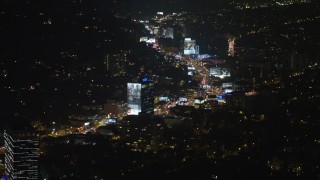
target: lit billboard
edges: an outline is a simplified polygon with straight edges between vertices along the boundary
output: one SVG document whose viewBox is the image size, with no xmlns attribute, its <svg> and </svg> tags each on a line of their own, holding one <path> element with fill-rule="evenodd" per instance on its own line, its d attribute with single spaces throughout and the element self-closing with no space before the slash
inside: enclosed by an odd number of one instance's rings
<svg viewBox="0 0 320 180">
<path fill-rule="evenodd" d="M 156 42 L 155 38 L 150 38 L 145 42 L 149 44 L 154 44 Z"/>
<path fill-rule="evenodd" d="M 210 68 L 210 76 L 219 77 L 219 78 L 230 77 L 230 69 L 225 67 L 212 67 L 214 68 Z"/>
<path fill-rule="evenodd" d="M 140 37 L 140 42 L 146 42 L 148 39 L 148 37 Z"/>
<path fill-rule="evenodd" d="M 186 69 L 188 69 L 188 74 L 189 76 L 193 76 L 195 71 L 195 67 L 191 66 L 190 66 Z"/>
<path fill-rule="evenodd" d="M 202 88 L 205 89 L 210 89 L 212 87 L 210 85 L 206 84 L 202 85 Z"/>
<path fill-rule="evenodd" d="M 156 42 L 155 38 L 147 37 L 141 37 L 140 40 L 140 42 L 145 42 L 149 44 L 154 44 Z"/>
<path fill-rule="evenodd" d="M 128 115 L 138 115 L 141 111 L 141 84 L 137 83 L 127 83 L 127 92 L 128 100 L 127 98 L 128 110 Z"/>
<path fill-rule="evenodd" d="M 197 56 L 197 60 L 202 60 L 206 58 L 210 58 L 212 56 L 208 54 L 200 54 Z"/>
<path fill-rule="evenodd" d="M 159 96 L 159 101 L 163 101 L 168 102 L 169 100 L 169 98 L 167 97 L 162 97 L 164 96 L 160 97 Z"/>
<path fill-rule="evenodd" d="M 210 68 L 210 74 L 208 75 L 213 76 L 215 76 L 215 78 L 218 74 L 219 68 Z"/>
<path fill-rule="evenodd" d="M 180 97 L 179 100 L 181 102 L 187 102 L 189 100 L 185 97 Z"/>
<path fill-rule="evenodd" d="M 107 118 L 106 121 L 107 124 L 112 124 L 117 122 L 117 119 L 115 118 Z"/>
<path fill-rule="evenodd" d="M 192 38 L 185 38 L 184 43 L 184 53 L 185 55 L 196 54 L 196 41 L 191 39 Z"/>
<path fill-rule="evenodd" d="M 221 68 L 221 77 L 230 77 L 230 69 L 228 68 Z"/>
<path fill-rule="evenodd" d="M 194 99 L 194 105 L 201 104 L 205 103 L 204 102 L 204 100 L 198 99 Z"/>
</svg>

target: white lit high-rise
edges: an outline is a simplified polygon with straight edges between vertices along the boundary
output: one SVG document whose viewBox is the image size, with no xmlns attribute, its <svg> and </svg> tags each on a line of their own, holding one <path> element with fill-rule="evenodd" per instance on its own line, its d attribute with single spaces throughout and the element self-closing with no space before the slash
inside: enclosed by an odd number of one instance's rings
<svg viewBox="0 0 320 180">
<path fill-rule="evenodd" d="M 154 111 L 154 82 L 148 78 L 147 77 L 143 77 L 142 79 L 141 77 L 140 83 L 127 83 L 128 106 L 128 115 L 137 115 L 140 113 L 153 115 Z"/>
<path fill-rule="evenodd" d="M 12 127 L 8 127 L 4 132 L 4 139 L 6 151 L 5 156 L 5 173 L 6 177 L 10 180 L 17 179 L 34 180 L 39 179 L 38 170 L 38 160 L 39 158 L 38 153 L 39 141 L 38 134 L 30 127 L 26 127 L 18 125 Z"/>
</svg>

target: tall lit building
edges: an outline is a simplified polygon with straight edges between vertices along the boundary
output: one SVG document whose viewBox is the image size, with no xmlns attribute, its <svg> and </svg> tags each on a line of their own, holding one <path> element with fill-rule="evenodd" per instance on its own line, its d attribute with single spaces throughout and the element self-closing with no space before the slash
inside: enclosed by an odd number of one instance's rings
<svg viewBox="0 0 320 180">
<path fill-rule="evenodd" d="M 234 57 L 235 52 L 234 47 L 235 43 L 235 39 L 236 38 L 232 37 L 228 39 L 228 56 Z"/>
<path fill-rule="evenodd" d="M 139 83 L 127 83 L 128 106 L 128 115 L 137 115 L 140 113 L 148 114 L 152 114 L 153 116 L 154 110 L 154 82 L 151 80 L 145 77 L 144 79 L 143 77 Z"/>
<path fill-rule="evenodd" d="M 127 83 L 127 97 L 128 111 L 128 115 L 138 115 L 141 111 L 141 84 L 139 83 Z"/>
<path fill-rule="evenodd" d="M 144 77 L 146 78 L 142 78 L 141 83 L 141 112 L 146 114 L 150 114 L 153 115 L 154 113 L 154 82 L 148 78 Z"/>
<path fill-rule="evenodd" d="M 6 150 L 5 157 L 5 174 L 9 180 L 17 179 L 30 180 L 35 180 L 39 179 L 38 172 L 38 158 L 39 136 L 36 131 L 31 128 L 33 127 L 23 126 L 20 124 L 16 124 L 13 126 L 9 127 L 4 130 L 4 141 Z"/>
</svg>

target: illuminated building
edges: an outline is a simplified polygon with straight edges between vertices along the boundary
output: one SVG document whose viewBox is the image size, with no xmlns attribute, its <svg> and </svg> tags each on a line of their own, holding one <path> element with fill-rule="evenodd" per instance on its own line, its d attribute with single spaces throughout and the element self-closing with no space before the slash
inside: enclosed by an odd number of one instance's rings
<svg viewBox="0 0 320 180">
<path fill-rule="evenodd" d="M 128 115 L 138 115 L 141 111 L 141 84 L 137 83 L 127 83 L 127 95 L 128 111 Z"/>
<path fill-rule="evenodd" d="M 140 113 L 148 114 L 152 114 L 153 116 L 154 110 L 154 82 L 147 78 L 142 78 L 140 83 L 128 83 L 127 85 L 128 105 L 128 115 L 137 115 Z"/>
<path fill-rule="evenodd" d="M 233 37 L 231 38 L 229 38 L 228 41 L 229 46 L 228 47 L 228 56 L 234 57 L 234 50 L 235 38 Z"/>
<path fill-rule="evenodd" d="M 23 126 L 19 124 L 15 124 L 12 128 L 7 128 L 4 132 L 4 141 L 6 150 L 5 157 L 5 174 L 9 180 L 18 179 L 24 179 L 37 180 L 39 179 L 38 174 L 38 148 L 39 144 L 38 135 L 31 127 Z"/>
<path fill-rule="evenodd" d="M 199 45 L 196 45 L 195 48 L 195 54 L 199 55 L 200 48 Z"/>
<path fill-rule="evenodd" d="M 102 60 L 102 66 L 105 71 L 110 75 L 115 76 L 126 76 L 127 71 L 126 73 L 125 69 L 128 63 L 128 59 L 127 57 L 128 51 L 121 51 L 121 52 L 114 54 L 106 55 Z"/>
<path fill-rule="evenodd" d="M 147 78 L 142 78 L 141 85 L 141 112 L 144 113 L 153 115 L 154 113 L 154 82 L 151 80 Z"/>
</svg>

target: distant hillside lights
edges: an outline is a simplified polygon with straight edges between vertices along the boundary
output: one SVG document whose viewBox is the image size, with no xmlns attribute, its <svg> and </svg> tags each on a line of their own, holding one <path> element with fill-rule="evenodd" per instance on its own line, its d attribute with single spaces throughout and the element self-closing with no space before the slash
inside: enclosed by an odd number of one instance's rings
<svg viewBox="0 0 320 180">
<path fill-rule="evenodd" d="M 312 1 L 308 0 L 278 0 L 274 1 L 261 1 L 259 2 L 255 1 L 249 2 L 245 1 L 245 2 L 234 1 L 230 3 L 236 7 L 236 8 L 241 9 L 253 9 L 266 7 L 275 6 L 285 6 L 289 5 L 296 4 L 310 3 Z"/>
<path fill-rule="evenodd" d="M 278 5 L 282 5 L 280 6 L 285 5 L 297 4 L 304 3 L 310 3 L 310 0 L 280 0 L 276 1 L 277 6 Z"/>
</svg>

